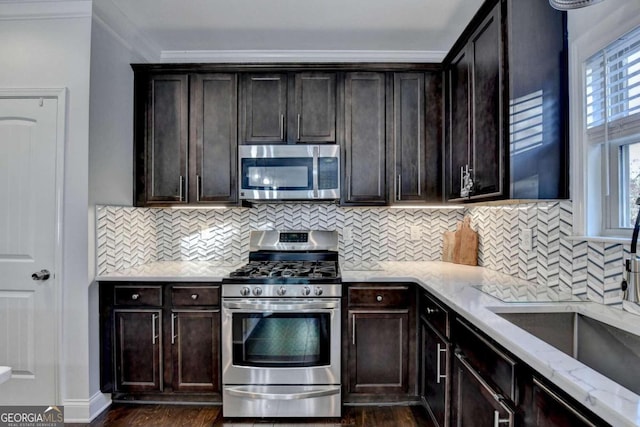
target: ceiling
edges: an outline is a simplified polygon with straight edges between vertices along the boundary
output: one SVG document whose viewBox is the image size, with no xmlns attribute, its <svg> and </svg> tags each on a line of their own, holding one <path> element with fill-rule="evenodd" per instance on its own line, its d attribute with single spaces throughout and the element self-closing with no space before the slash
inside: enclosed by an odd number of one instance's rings
<svg viewBox="0 0 640 427">
<path fill-rule="evenodd" d="M 441 57 L 448 51 L 484 0 L 182 0 L 94 0 L 94 5 L 110 7 L 126 18 L 147 42 L 166 56 L 179 52 L 185 56 L 196 56 L 202 52 L 257 51 L 354 51 L 414 52 L 427 58 Z"/>
</svg>

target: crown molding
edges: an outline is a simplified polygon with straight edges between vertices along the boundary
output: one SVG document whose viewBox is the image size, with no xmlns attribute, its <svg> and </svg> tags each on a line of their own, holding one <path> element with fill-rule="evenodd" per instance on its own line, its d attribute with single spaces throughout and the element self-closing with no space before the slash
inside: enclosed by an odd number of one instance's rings
<svg viewBox="0 0 640 427">
<path fill-rule="evenodd" d="M 55 19 L 85 18 L 92 16 L 92 0 L 76 0 L 74 1 L 4 1 L 0 2 L 0 20 L 24 20 Z"/>
<path fill-rule="evenodd" d="M 298 62 L 312 62 L 316 63 L 329 62 L 360 62 L 441 63 L 448 52 L 442 51 L 416 51 L 372 50 L 163 50 L 160 55 L 160 61 L 167 62 L 228 63 L 239 63 Z"/>
<path fill-rule="evenodd" d="M 149 38 L 146 34 L 133 24 L 127 16 L 110 0 L 102 0 L 94 3 L 93 15 L 95 20 L 119 40 L 126 47 L 143 58 L 146 62 L 158 62 L 160 58 L 161 48 Z"/>
</svg>

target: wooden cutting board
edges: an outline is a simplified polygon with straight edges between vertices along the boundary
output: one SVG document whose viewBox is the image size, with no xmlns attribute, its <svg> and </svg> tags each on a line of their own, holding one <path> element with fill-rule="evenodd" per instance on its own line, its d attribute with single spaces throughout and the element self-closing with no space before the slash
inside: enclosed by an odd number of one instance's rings
<svg viewBox="0 0 640 427">
<path fill-rule="evenodd" d="M 461 223 L 458 224 L 458 227 L 455 233 L 455 242 L 453 254 L 453 262 L 459 264 L 477 266 L 478 237 L 477 232 L 471 229 L 470 223 L 472 218 L 466 216 Z"/>
<path fill-rule="evenodd" d="M 454 262 L 455 235 L 455 231 L 445 231 L 443 234 L 443 246 L 442 261 L 447 262 Z"/>
</svg>

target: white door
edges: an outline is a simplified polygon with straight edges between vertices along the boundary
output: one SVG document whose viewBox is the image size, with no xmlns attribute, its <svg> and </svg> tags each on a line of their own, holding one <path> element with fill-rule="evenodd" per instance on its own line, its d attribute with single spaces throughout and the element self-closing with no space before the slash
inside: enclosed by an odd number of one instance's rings
<svg viewBox="0 0 640 427">
<path fill-rule="evenodd" d="M 12 367 L 12 378 L 0 385 L 0 404 L 47 405 L 57 404 L 58 320 L 59 282 L 56 278 L 57 220 L 56 172 L 59 132 L 58 114 L 64 114 L 64 110 L 59 112 L 58 98 L 9 98 L 0 93 L 0 365 Z M 43 273 L 39 280 L 33 280 L 32 275 L 46 269 L 51 277 Z"/>
</svg>

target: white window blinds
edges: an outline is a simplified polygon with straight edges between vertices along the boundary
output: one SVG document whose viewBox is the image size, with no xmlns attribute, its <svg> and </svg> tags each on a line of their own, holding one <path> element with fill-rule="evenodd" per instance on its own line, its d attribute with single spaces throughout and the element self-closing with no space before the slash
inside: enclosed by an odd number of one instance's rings
<svg viewBox="0 0 640 427">
<path fill-rule="evenodd" d="M 589 142 L 597 144 L 634 135 L 640 134 L 640 27 L 617 40 L 586 61 L 586 123 Z"/>
</svg>

